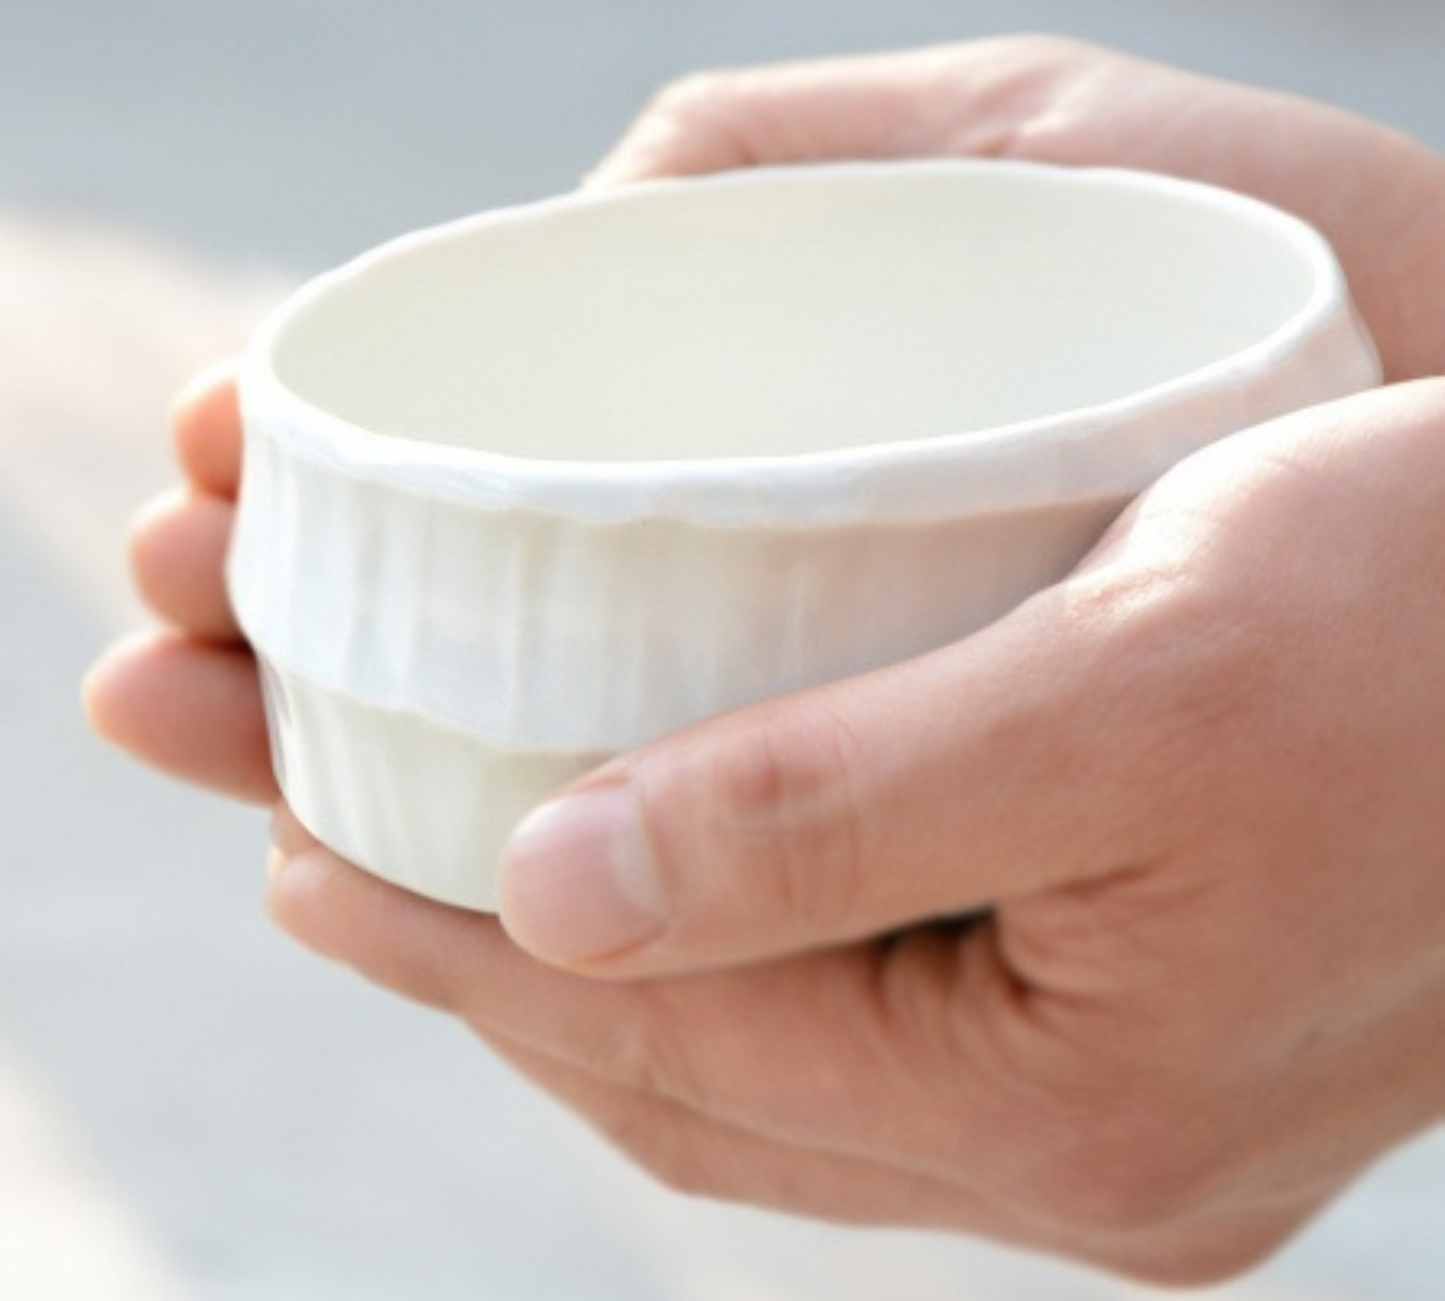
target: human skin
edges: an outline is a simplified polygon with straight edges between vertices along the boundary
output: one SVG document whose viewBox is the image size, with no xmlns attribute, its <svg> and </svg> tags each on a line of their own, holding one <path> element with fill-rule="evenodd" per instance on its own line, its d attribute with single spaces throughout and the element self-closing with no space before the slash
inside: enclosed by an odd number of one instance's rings
<svg viewBox="0 0 1445 1301">
<path fill-rule="evenodd" d="M 1333 239 L 1392 381 L 1418 380 L 1286 418 L 1227 440 L 1179 465 L 1134 505 L 1075 573 L 982 633 L 916 661 L 718 718 L 606 764 L 523 828 L 504 863 L 502 920 L 458 912 L 393 888 L 330 855 L 280 807 L 267 894 L 273 916 L 301 942 L 406 996 L 459 1016 L 498 1051 L 674 1187 L 849 1222 L 940 1227 L 985 1235 L 1160 1282 L 1197 1284 L 1238 1274 L 1272 1252 L 1383 1154 L 1445 1117 L 1445 741 L 1445 385 L 1445 327 L 1445 266 L 1432 234 L 1445 218 L 1445 163 L 1414 141 L 1334 109 L 1199 78 L 1072 42 L 1019 37 L 908 54 L 695 77 L 662 94 L 590 183 L 836 157 L 982 154 L 1150 168 L 1242 189 L 1303 214 Z M 226 600 L 220 571 L 240 469 L 234 387 L 223 371 L 198 381 L 175 409 L 182 488 L 143 516 L 133 537 L 138 585 L 169 628 L 119 647 L 91 675 L 87 701 L 99 730 L 170 772 L 249 800 L 275 800 L 255 675 Z"/>
</svg>

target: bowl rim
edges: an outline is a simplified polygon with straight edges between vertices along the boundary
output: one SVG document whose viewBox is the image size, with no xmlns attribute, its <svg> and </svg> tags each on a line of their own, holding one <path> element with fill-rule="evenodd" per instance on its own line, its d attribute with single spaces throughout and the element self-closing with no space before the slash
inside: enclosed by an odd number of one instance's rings
<svg viewBox="0 0 1445 1301">
<path fill-rule="evenodd" d="M 649 180 L 606 189 L 583 189 L 541 200 L 489 210 L 399 235 L 304 283 L 265 318 L 242 357 L 238 377 L 246 427 L 284 433 L 288 451 L 350 476 L 384 483 L 390 488 L 487 508 L 532 508 L 614 520 L 659 513 L 730 517 L 741 503 L 745 516 L 767 515 L 816 495 L 820 481 L 865 488 L 869 479 L 913 478 L 945 463 L 957 471 L 1011 460 L 1043 439 L 1066 445 L 1125 420 L 1146 422 L 1224 389 L 1244 389 L 1344 321 L 1351 323 L 1369 364 L 1378 371 L 1378 356 L 1352 305 L 1343 270 L 1325 236 L 1304 220 L 1254 197 L 1196 181 L 1118 167 L 1079 167 L 1015 159 L 927 158 L 902 160 L 860 160 L 746 168 L 702 176 Z M 303 398 L 281 379 L 272 360 L 290 325 L 333 290 L 423 246 L 472 238 L 481 232 L 583 209 L 629 204 L 682 189 L 806 185 L 821 180 L 941 175 L 1022 175 L 1067 188 L 1096 187 L 1173 196 L 1240 221 L 1269 227 L 1295 248 L 1313 280 L 1308 294 L 1295 311 L 1254 342 L 1203 365 L 1119 397 L 1058 413 L 961 432 L 789 454 L 629 460 L 544 459 L 392 435 L 359 425 Z"/>
</svg>

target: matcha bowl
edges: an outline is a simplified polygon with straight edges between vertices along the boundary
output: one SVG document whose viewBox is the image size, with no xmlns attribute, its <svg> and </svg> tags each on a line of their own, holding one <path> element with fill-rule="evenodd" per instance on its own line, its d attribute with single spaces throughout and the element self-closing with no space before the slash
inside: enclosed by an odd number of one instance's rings
<svg viewBox="0 0 1445 1301">
<path fill-rule="evenodd" d="M 234 604 L 262 666 L 279 780 L 299 817 L 330 847 L 394 882 L 452 904 L 493 908 L 495 862 L 509 831 L 542 798 L 608 756 L 720 711 L 897 661 L 967 635 L 1067 573 L 1130 498 L 1191 451 L 1264 419 L 1378 384 L 1379 365 L 1328 245 L 1300 221 L 1243 197 L 1157 176 L 1000 162 L 935 161 L 755 170 L 572 195 L 407 236 L 304 288 L 260 331 L 242 371 L 246 466 L 229 574 Z"/>
</svg>

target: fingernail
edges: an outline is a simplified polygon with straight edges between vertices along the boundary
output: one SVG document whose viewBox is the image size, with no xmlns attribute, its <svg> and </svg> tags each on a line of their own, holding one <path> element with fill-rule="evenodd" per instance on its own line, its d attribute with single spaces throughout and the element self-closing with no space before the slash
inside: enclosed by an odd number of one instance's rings
<svg viewBox="0 0 1445 1301">
<path fill-rule="evenodd" d="M 502 858 L 500 890 L 504 920 L 517 942 L 544 959 L 564 965 L 586 963 L 637 947 L 660 933 L 665 923 L 665 902 L 653 855 L 640 822 L 636 796 L 628 785 L 612 785 L 562 798 L 536 808 L 515 831 Z"/>
</svg>

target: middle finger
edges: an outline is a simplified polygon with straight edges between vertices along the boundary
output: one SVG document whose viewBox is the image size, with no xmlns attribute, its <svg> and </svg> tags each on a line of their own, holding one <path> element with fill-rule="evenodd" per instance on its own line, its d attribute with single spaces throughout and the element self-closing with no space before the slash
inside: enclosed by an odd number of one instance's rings
<svg viewBox="0 0 1445 1301">
<path fill-rule="evenodd" d="M 215 642 L 234 642 L 242 637 L 226 589 L 225 562 L 235 516 L 234 504 L 194 489 L 176 489 L 143 509 L 132 526 L 130 541 L 132 571 L 143 599 L 160 618 L 196 637 Z"/>
</svg>

